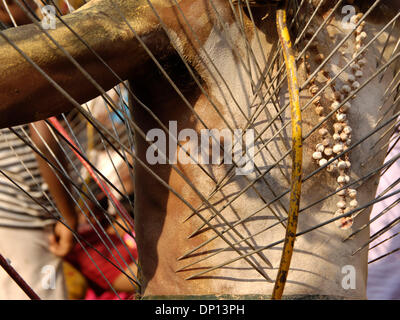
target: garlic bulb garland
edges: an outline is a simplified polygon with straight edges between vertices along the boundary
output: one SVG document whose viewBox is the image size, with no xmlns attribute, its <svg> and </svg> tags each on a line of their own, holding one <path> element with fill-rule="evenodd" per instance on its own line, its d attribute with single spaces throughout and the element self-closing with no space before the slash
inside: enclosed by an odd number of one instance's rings
<svg viewBox="0 0 400 320">
<path fill-rule="evenodd" d="M 347 77 L 347 82 L 342 85 L 338 91 L 333 83 L 331 86 L 334 96 L 330 109 L 335 112 L 333 128 L 328 128 L 326 121 L 317 132 L 322 142 L 317 143 L 315 147 L 315 151 L 312 155 L 313 160 L 321 167 L 326 166 L 327 172 L 339 174 L 336 179 L 339 186 L 337 189 L 337 194 L 340 199 L 336 204 L 337 208 L 335 212 L 335 216 L 343 215 L 358 207 L 357 196 L 357 191 L 346 187 L 350 182 L 350 172 L 351 164 L 348 153 L 343 154 L 333 162 L 334 157 L 346 151 L 351 143 L 352 131 L 347 114 L 351 108 L 351 102 L 349 101 L 342 103 L 350 94 L 354 100 L 355 96 L 352 92 L 360 88 L 361 85 L 359 81 L 363 76 L 362 67 L 366 65 L 367 61 L 363 56 L 365 52 L 359 54 L 367 35 L 364 30 L 365 22 L 362 22 L 357 28 L 355 32 L 355 51 L 352 57 L 354 61 L 351 65 L 351 73 Z M 324 119 L 324 108 L 321 103 L 321 95 L 316 96 L 320 90 L 319 86 L 315 83 L 315 79 L 312 79 L 309 91 L 313 97 L 313 102 L 319 121 Z M 338 220 L 336 224 L 343 229 L 347 229 L 351 227 L 353 223 L 353 217 L 349 216 Z M 352 17 L 352 22 L 356 24 L 359 22 L 363 15 L 360 13 Z M 324 59 L 323 53 L 317 53 L 314 58 L 317 64 Z M 309 62 L 305 61 L 306 70 L 308 74 L 311 74 L 311 66 Z M 330 74 L 322 69 L 324 76 Z M 316 46 L 312 46 L 312 50 L 317 51 Z M 310 54 L 306 53 L 306 59 L 310 58 Z M 333 129 L 331 137 L 329 129 Z"/>
</svg>

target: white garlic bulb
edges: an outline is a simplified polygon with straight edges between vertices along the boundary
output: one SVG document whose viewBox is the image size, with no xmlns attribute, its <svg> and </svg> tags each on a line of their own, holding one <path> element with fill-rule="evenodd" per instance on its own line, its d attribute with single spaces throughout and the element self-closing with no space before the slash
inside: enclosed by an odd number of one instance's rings
<svg viewBox="0 0 400 320">
<path fill-rule="evenodd" d="M 337 101 L 334 101 L 331 105 L 331 110 L 336 110 L 340 105 L 341 104 Z"/>
<path fill-rule="evenodd" d="M 336 119 L 340 122 L 342 122 L 346 120 L 347 118 L 346 114 L 342 113 L 337 113 L 336 115 Z"/>
<path fill-rule="evenodd" d="M 367 38 L 367 34 L 364 30 L 363 32 L 361 32 L 359 36 L 360 36 L 362 40 L 366 39 Z"/>
<path fill-rule="evenodd" d="M 341 171 L 342 170 L 346 169 L 346 165 L 345 161 L 342 161 L 342 160 L 338 162 L 338 167 Z"/>
<path fill-rule="evenodd" d="M 314 152 L 312 156 L 314 158 L 312 159 L 318 160 L 322 159 L 322 155 L 321 152 Z"/>
<path fill-rule="evenodd" d="M 325 148 L 323 144 L 320 143 L 316 145 L 316 151 L 321 152 L 323 152 Z"/>
<path fill-rule="evenodd" d="M 333 151 L 333 152 L 337 154 L 342 152 L 343 150 L 343 145 L 341 144 L 336 144 L 335 146 L 334 144 Z M 339 137 L 340 139 L 340 136 Z"/>
<path fill-rule="evenodd" d="M 316 114 L 320 116 L 321 115 L 322 115 L 324 108 L 322 107 L 316 107 L 315 110 Z"/>
<path fill-rule="evenodd" d="M 332 148 L 325 148 L 324 153 L 326 156 L 330 156 L 334 153 L 333 152 Z"/>
<path fill-rule="evenodd" d="M 328 130 L 326 128 L 323 128 L 319 129 L 318 133 L 322 136 L 326 136 L 328 134 Z"/>
<path fill-rule="evenodd" d="M 318 86 L 314 85 L 312 85 L 309 90 L 311 94 L 316 94 L 319 90 Z"/>
<path fill-rule="evenodd" d="M 345 183 L 345 179 L 344 176 L 340 176 L 337 178 L 337 182 L 340 184 L 344 184 Z"/>
<path fill-rule="evenodd" d="M 357 200 L 351 200 L 349 204 L 352 209 L 353 207 L 353 209 L 358 207 L 358 203 Z"/>
<path fill-rule="evenodd" d="M 357 195 L 357 191 L 354 189 L 348 189 L 347 191 L 350 198 L 354 199 L 354 197 L 355 199 Z"/>
<path fill-rule="evenodd" d="M 355 90 L 359 88 L 361 86 L 359 82 L 358 81 L 354 81 L 352 84 L 353 91 L 354 90 Z"/>
<path fill-rule="evenodd" d="M 359 78 L 363 77 L 363 72 L 361 70 L 357 70 L 355 73 L 355 75 L 358 79 Z"/>
<path fill-rule="evenodd" d="M 359 35 L 363 32 L 363 26 L 361 23 L 356 29 L 356 34 Z"/>
<path fill-rule="evenodd" d="M 360 65 L 358 63 L 354 62 L 351 66 L 351 67 L 354 73 L 355 72 L 358 70 L 360 70 Z"/>
<path fill-rule="evenodd" d="M 326 159 L 322 158 L 319 162 L 319 166 L 321 167 L 327 164 L 328 162 Z"/>
<path fill-rule="evenodd" d="M 354 75 L 353 74 L 349 74 L 348 77 L 348 81 L 350 82 L 354 82 L 356 79 Z"/>
<path fill-rule="evenodd" d="M 357 24 L 359 21 L 359 19 L 357 15 L 352 15 L 350 19 L 350 22 L 353 24 Z"/>
<path fill-rule="evenodd" d="M 352 130 L 350 126 L 346 126 L 343 128 L 343 132 L 349 135 L 350 133 L 351 135 Z"/>
<path fill-rule="evenodd" d="M 314 96 L 313 103 L 313 104 L 318 105 L 319 105 L 321 98 L 321 96 L 316 96 L 315 98 Z"/>
<path fill-rule="evenodd" d="M 356 41 L 360 43 L 361 42 L 365 39 L 367 38 L 367 33 L 364 31 L 363 31 L 358 35 L 356 37 Z"/>
<path fill-rule="evenodd" d="M 337 182 L 340 184 L 349 183 L 350 181 L 350 177 L 346 175 L 341 175 L 337 178 Z"/>
<path fill-rule="evenodd" d="M 338 201 L 340 202 L 336 202 L 338 203 L 336 204 L 339 209 L 345 209 L 346 207 L 346 203 L 343 201 Z"/>
<path fill-rule="evenodd" d="M 326 147 L 330 146 L 331 145 L 331 141 L 330 138 L 325 138 L 324 140 L 323 138 L 322 144 Z"/>
<path fill-rule="evenodd" d="M 345 196 L 346 194 L 346 189 L 344 189 L 340 190 L 341 188 L 342 187 L 338 187 L 336 188 L 337 194 L 337 195 L 341 196 Z M 339 189 L 340 191 L 338 191 Z"/>
<path fill-rule="evenodd" d="M 342 92 L 345 93 L 350 93 L 351 91 L 351 87 L 348 85 L 343 85 L 341 89 Z"/>
<path fill-rule="evenodd" d="M 334 125 L 333 125 L 335 133 L 338 133 L 342 131 L 343 129 L 343 124 L 341 123 L 334 123 Z"/>
</svg>

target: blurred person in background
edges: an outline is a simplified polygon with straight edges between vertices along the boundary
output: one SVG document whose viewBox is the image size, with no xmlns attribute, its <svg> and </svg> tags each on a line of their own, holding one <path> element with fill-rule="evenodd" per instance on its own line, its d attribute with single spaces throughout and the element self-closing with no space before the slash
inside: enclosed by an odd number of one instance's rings
<svg viewBox="0 0 400 320">
<path fill-rule="evenodd" d="M 77 160 L 73 167 L 78 168 L 81 177 L 89 186 L 83 185 L 82 190 L 89 189 L 95 194 L 103 209 L 98 207 L 89 199 L 85 199 L 85 205 L 81 205 L 77 211 L 81 212 L 78 218 L 78 232 L 81 237 L 90 243 L 93 247 L 87 245 L 87 243 L 77 244 L 73 250 L 66 258 L 67 263 L 82 275 L 87 280 L 86 284 L 74 277 L 66 276 L 68 292 L 80 292 L 70 298 L 74 299 L 130 299 L 134 293 L 135 287 L 128 277 L 135 279 L 137 267 L 133 260 L 137 259 L 136 243 L 128 233 L 120 227 L 125 225 L 117 209 L 93 180 L 87 169 Z M 91 165 L 103 174 L 112 186 L 110 191 L 113 195 L 127 211 L 128 215 L 133 216 L 134 188 L 132 178 L 133 172 L 127 162 L 132 166 L 133 160 L 129 154 L 124 154 L 128 157 L 124 160 L 115 150 L 106 146 L 97 129 L 83 119 L 79 113 L 74 111 L 70 113 L 66 119 L 72 132 L 84 149 L 87 158 Z M 124 86 L 119 86 L 107 92 L 119 110 L 117 115 L 105 102 L 103 97 L 99 96 L 83 105 L 99 123 L 111 131 L 115 131 L 121 143 L 131 150 L 126 127 L 122 120 L 129 112 L 126 105 L 127 97 L 127 92 Z M 70 171 L 74 181 L 80 180 L 74 171 Z M 123 197 L 116 190 L 127 196 Z M 87 211 L 86 205 L 92 209 Z M 93 215 L 97 216 L 95 221 Z M 110 221 L 114 221 L 111 226 Z M 103 234 L 105 229 L 107 234 Z M 81 292 L 86 290 L 86 294 Z"/>
<path fill-rule="evenodd" d="M 138 257 L 136 244 L 134 240 L 121 226 L 125 226 L 122 220 L 119 216 L 110 215 L 109 211 L 110 207 L 109 200 L 92 179 L 90 183 L 90 189 L 95 195 L 101 206 L 101 208 L 97 206 L 91 201 L 86 199 L 85 201 L 88 207 L 82 211 L 78 218 L 79 221 L 77 230 L 81 238 L 86 240 L 82 245 L 77 243 L 66 259 L 70 264 L 84 276 L 87 281 L 87 287 L 84 296 L 79 297 L 89 300 L 98 299 L 131 299 L 137 287 L 133 284 L 136 278 L 137 270 L 136 262 Z M 109 221 L 114 221 L 112 226 Z M 134 280 L 130 280 L 127 275 Z M 87 245 L 89 242 L 91 246 Z"/>
<path fill-rule="evenodd" d="M 12 266 L 42 299 L 66 299 L 67 295 L 64 278 L 62 258 L 68 254 L 74 246 L 74 238 L 72 232 L 76 227 L 76 212 L 70 197 L 63 185 L 68 186 L 68 181 L 62 178 L 60 180 L 45 160 L 37 155 L 19 136 L 35 145 L 54 166 L 58 167 L 57 160 L 63 165 L 64 161 L 60 147 L 43 120 L 34 124 L 20 126 L 12 128 L 17 134 L 8 129 L 0 129 L 0 168 L 8 177 L 0 173 L 0 253 L 8 259 Z M 5 28 L 31 22 L 22 9 L 14 1 L 6 0 L 5 4 L 0 1 L 0 27 Z M 28 299 L 26 295 L 8 275 L 4 270 L 0 269 L 0 299 Z M 37 8 L 34 1 L 24 1 L 33 13 Z M 59 217 L 57 212 L 62 213 Z"/>
</svg>

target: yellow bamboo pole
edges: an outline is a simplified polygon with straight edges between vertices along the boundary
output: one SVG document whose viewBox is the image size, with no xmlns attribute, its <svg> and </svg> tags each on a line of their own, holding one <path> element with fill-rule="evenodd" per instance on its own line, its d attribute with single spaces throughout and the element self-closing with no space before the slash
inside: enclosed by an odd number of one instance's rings
<svg viewBox="0 0 400 320">
<path fill-rule="evenodd" d="M 277 27 L 284 57 L 288 81 L 288 86 L 290 99 L 292 131 L 292 162 L 291 187 L 289 213 L 284 244 L 279 268 L 272 295 L 272 299 L 281 299 L 286 281 L 293 252 L 294 244 L 296 236 L 301 190 L 302 164 L 302 127 L 298 80 L 296 63 L 294 55 L 289 32 L 286 21 L 286 14 L 287 0 L 285 5 L 279 5 L 276 13 Z"/>
</svg>

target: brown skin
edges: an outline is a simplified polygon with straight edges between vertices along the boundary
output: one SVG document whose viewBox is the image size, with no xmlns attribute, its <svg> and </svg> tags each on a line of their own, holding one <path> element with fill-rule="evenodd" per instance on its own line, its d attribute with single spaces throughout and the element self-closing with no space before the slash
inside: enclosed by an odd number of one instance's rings
<svg viewBox="0 0 400 320">
<path fill-rule="evenodd" d="M 112 283 L 113 286 L 115 290 L 123 292 L 134 292 L 135 288 L 132 284 L 132 283 L 125 274 L 121 272 L 121 273 Z M 134 263 L 133 263 L 129 265 L 129 267 L 124 270 L 126 274 L 135 279 L 135 277 L 138 273 L 138 269 L 136 264 Z M 123 229 L 116 224 L 114 224 L 114 228 L 110 226 L 109 225 L 108 231 L 109 233 L 113 233 L 117 232 L 121 238 L 124 236 L 125 232 Z M 117 220 L 122 226 L 123 224 L 122 220 L 118 216 Z"/>
<path fill-rule="evenodd" d="M 135 292 L 135 288 L 132 284 L 130 280 L 128 278 L 124 273 L 121 273 L 113 282 L 112 284 L 114 289 L 120 292 Z M 130 275 L 134 280 L 134 276 L 132 275 L 131 274 L 131 269 L 134 274 L 137 274 L 137 267 L 135 264 L 131 264 L 129 267 L 124 270 L 126 274 Z"/>
<path fill-rule="evenodd" d="M 7 3 L 8 8 L 12 14 L 14 19 L 18 25 L 28 24 L 32 22 L 31 20 L 25 13 L 17 3 L 12 0 L 6 0 L 6 5 Z M 4 5 L 2 0 L 0 3 L 0 21 L 8 25 L 12 25 L 12 21 Z M 38 8 L 33 0 L 27 0 L 26 2 L 28 5 L 32 10 L 36 10 Z M 26 7 L 22 1 L 21 0 L 21 4 L 25 7 Z"/>
<path fill-rule="evenodd" d="M 68 180 L 60 176 L 60 180 L 50 166 L 41 156 L 37 155 L 36 156 L 40 172 L 45 182 L 48 184 L 50 193 L 62 215 L 65 220 L 65 224 L 74 230 L 77 224 L 77 218 L 72 200 L 62 183 L 69 187 Z M 30 125 L 30 135 L 32 140 L 36 146 L 43 154 L 55 167 L 60 168 L 56 160 L 53 155 L 53 153 L 65 168 L 66 162 L 61 149 L 44 121 L 40 121 Z M 54 228 L 54 232 L 49 238 L 49 248 L 51 252 L 58 256 L 62 257 L 68 254 L 75 244 L 72 232 L 61 222 L 57 222 Z M 52 152 L 47 148 L 46 143 L 47 143 Z"/>
<path fill-rule="evenodd" d="M 3 76 L 0 80 L 1 91 L 0 96 L 2 116 L 0 120 L 0 126 L 7 127 L 11 122 L 15 124 L 41 120 L 53 115 L 65 112 L 99 95 L 99 90 L 94 87 L 87 79 L 68 59 L 43 33 L 37 26 L 31 24 L 11 30 L 6 30 L 4 34 L 11 37 L 18 46 L 71 96 L 78 102 L 73 104 L 61 93 L 52 86 L 48 81 L 2 38 L 0 38 L 0 64 L 2 68 Z M 154 53 L 167 52 L 169 44 L 164 33 L 159 30 L 157 19 L 145 0 L 137 1 L 104 1 L 92 0 L 75 12 L 64 17 L 64 21 L 87 41 L 93 50 L 97 52 L 122 79 L 126 79 L 140 69 L 143 64 L 150 59 L 148 55 L 143 49 L 133 33 L 121 18 L 122 11 L 126 18 L 135 28 L 136 33 L 142 38 Z M 97 82 L 101 86 L 107 90 L 120 82 L 104 65 L 98 63 L 98 59 L 86 48 L 84 44 L 61 23 L 57 23 L 55 30 L 49 30 L 49 34 L 77 60 L 83 67 Z M 26 105 L 30 105 L 29 110 L 24 109 Z M 52 101 L 50 109 L 48 101 Z M 35 110 L 32 120 L 32 110 Z"/>
</svg>

